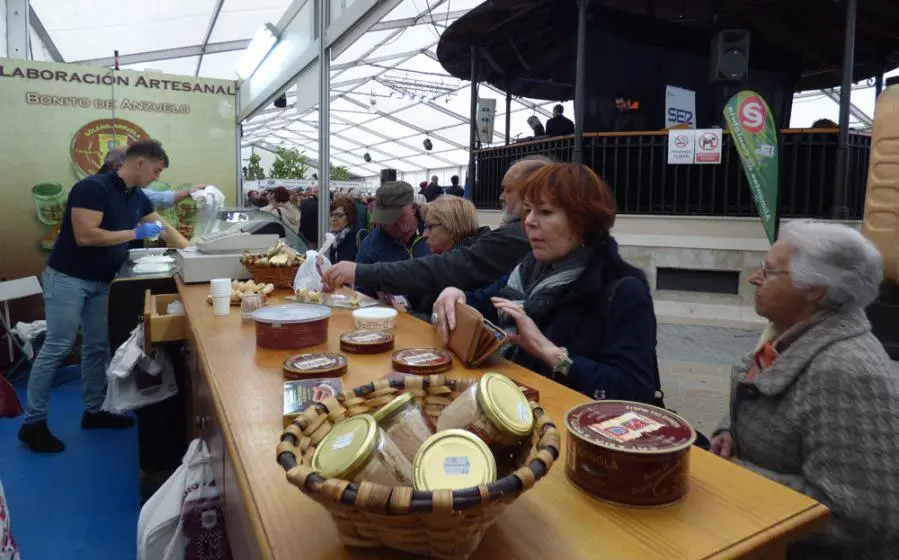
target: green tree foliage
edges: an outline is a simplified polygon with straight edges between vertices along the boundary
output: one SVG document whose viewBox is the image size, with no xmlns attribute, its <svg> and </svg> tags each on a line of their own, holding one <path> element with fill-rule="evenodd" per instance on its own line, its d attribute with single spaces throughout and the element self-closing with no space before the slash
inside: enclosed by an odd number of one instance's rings
<svg viewBox="0 0 899 560">
<path fill-rule="evenodd" d="M 297 148 L 281 148 L 278 151 L 270 172 L 270 177 L 278 179 L 303 179 L 307 168 L 307 157 L 304 152 L 300 152 Z"/>
<path fill-rule="evenodd" d="M 265 178 L 265 174 L 263 169 L 260 164 L 261 158 L 258 154 L 254 153 L 249 157 L 249 163 L 246 169 L 246 180 L 260 180 Z"/>
</svg>

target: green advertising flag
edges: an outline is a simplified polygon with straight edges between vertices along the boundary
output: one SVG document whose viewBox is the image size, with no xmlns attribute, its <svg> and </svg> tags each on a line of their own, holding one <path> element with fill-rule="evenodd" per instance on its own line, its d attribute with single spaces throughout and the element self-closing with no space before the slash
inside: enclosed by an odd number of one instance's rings
<svg viewBox="0 0 899 560">
<path fill-rule="evenodd" d="M 779 166 L 778 161 L 778 136 L 768 104 L 757 92 L 745 90 L 735 95 L 729 100 L 724 109 L 724 115 L 742 164 L 755 203 L 770 243 L 775 241 L 778 197 Z"/>
</svg>

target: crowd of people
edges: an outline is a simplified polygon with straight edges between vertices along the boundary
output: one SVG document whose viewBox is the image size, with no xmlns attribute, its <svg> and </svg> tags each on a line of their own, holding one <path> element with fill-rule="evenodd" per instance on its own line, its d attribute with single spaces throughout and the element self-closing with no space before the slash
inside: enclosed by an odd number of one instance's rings
<svg viewBox="0 0 899 560">
<path fill-rule="evenodd" d="M 511 165 L 501 184 L 502 225 L 494 229 L 481 226 L 473 203 L 438 187 L 436 177 L 418 190 L 405 181 L 386 181 L 370 199 L 353 190 L 330 201 L 329 230 L 336 236 L 328 255 L 333 265 L 323 276 L 327 291 L 348 285 L 431 322 L 446 342 L 456 326 L 456 305 L 467 302 L 510 335 L 501 356 L 595 399 L 619 399 L 665 406 L 656 354 L 657 328 L 651 289 L 643 272 L 622 257 L 612 232 L 617 206 L 611 189 L 590 167 L 532 155 Z M 713 453 L 822 502 L 833 514 L 824 529 L 791 546 L 789 558 L 893 558 L 899 542 L 899 378 L 863 311 L 877 296 L 883 276 L 883 258 L 873 243 L 853 228 L 834 223 L 795 221 L 787 223 L 752 278 L 756 312 L 772 324 L 757 346 L 732 368 L 729 412 L 707 444 Z M 109 284 L 130 240 L 177 233 L 156 224 L 158 216 L 141 188 L 157 179 L 169 162 L 158 142 L 133 143 L 117 170 L 82 180 L 71 191 L 59 238 L 43 274 L 48 336 L 35 361 L 28 386 L 28 407 L 18 438 L 34 451 L 59 452 L 65 447 L 47 427 L 48 400 L 54 372 L 72 343 L 79 323 L 83 325 L 84 429 L 131 427 L 132 419 L 99 410 L 104 395 L 107 336 L 105 308 Z M 298 193 L 279 186 L 268 193 L 250 192 L 250 201 L 313 240 L 317 230 L 318 192 Z"/>
<path fill-rule="evenodd" d="M 617 213 L 613 192 L 590 168 L 537 156 L 517 162 L 507 172 L 502 183 L 503 225 L 492 230 L 478 226 L 476 210 L 466 201 L 445 194 L 424 205 L 417 203 L 411 185 L 403 182 L 386 183 L 376 192 L 372 216 L 375 227 L 361 244 L 358 259 L 339 261 L 325 275 L 327 290 L 349 285 L 392 302 L 398 294 L 411 310 L 432 322 L 446 342 L 454 329 L 456 304 L 466 302 L 509 333 L 509 343 L 499 351 L 504 357 L 595 399 L 620 399 L 664 406 L 656 353 L 657 327 L 650 287 L 643 272 L 623 259 L 611 231 Z M 772 322 L 756 349 L 733 367 L 729 413 L 707 444 L 713 453 L 820 501 L 833 513 L 826 528 L 791 546 L 789 558 L 893 558 L 899 544 L 899 378 L 863 311 L 876 298 L 883 273 L 882 257 L 872 242 L 850 227 L 833 223 L 798 221 L 787 224 L 752 279 L 757 313 Z"/>
</svg>

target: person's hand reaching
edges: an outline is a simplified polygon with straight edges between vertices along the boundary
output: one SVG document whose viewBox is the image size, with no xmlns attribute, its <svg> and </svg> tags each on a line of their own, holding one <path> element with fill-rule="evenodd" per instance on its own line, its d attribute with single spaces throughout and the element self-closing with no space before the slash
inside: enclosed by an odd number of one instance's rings
<svg viewBox="0 0 899 560">
<path fill-rule="evenodd" d="M 346 285 L 351 285 L 355 282 L 356 268 L 356 263 L 349 261 L 343 261 L 335 264 L 327 271 L 323 275 L 324 288 L 326 292 L 331 292 L 340 288 Z"/>
<path fill-rule="evenodd" d="M 164 228 L 160 222 L 156 221 L 157 222 L 148 222 L 140 224 L 134 231 L 136 240 L 143 240 L 157 237 L 163 232 Z"/>
<path fill-rule="evenodd" d="M 448 344 L 450 333 L 455 330 L 456 326 L 455 308 L 457 303 L 466 303 L 466 294 L 457 288 L 450 287 L 443 290 L 443 291 L 435 302 L 432 309 L 431 321 L 440 335 L 444 345 Z"/>
<path fill-rule="evenodd" d="M 718 434 L 711 439 L 710 452 L 726 459 L 731 459 L 733 456 L 733 439 L 731 433 L 727 431 Z"/>
</svg>

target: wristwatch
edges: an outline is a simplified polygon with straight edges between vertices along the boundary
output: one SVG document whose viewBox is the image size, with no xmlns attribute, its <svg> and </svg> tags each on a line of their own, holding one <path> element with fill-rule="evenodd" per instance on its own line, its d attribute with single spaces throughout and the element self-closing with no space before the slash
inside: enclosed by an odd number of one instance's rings
<svg viewBox="0 0 899 560">
<path fill-rule="evenodd" d="M 557 362 L 552 371 L 553 376 L 567 377 L 569 371 L 573 363 L 566 348 L 561 347 L 560 352 L 557 358 Z"/>
</svg>

